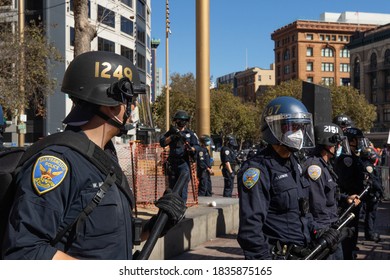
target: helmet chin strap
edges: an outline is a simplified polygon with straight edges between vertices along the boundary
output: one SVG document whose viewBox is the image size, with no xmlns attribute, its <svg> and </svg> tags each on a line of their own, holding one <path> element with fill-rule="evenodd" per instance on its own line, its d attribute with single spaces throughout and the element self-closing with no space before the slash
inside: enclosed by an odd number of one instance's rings
<svg viewBox="0 0 390 280">
<path fill-rule="evenodd" d="M 120 129 L 120 131 L 116 136 L 120 137 L 121 136 L 127 133 L 127 131 L 133 128 L 133 126 L 132 125 L 127 123 L 127 120 L 130 114 L 127 113 L 127 108 L 126 111 L 123 118 L 124 118 L 122 123 L 119 123 L 121 122 L 117 120 L 117 118 L 114 119 L 110 117 L 104 113 L 97 109 L 95 113 L 104 120 L 111 125 Z"/>
</svg>

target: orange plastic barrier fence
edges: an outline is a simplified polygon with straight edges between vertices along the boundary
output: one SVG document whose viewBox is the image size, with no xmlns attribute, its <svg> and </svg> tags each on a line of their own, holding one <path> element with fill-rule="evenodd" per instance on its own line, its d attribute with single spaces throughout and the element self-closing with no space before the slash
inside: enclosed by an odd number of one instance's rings
<svg viewBox="0 0 390 280">
<path fill-rule="evenodd" d="M 154 203 L 158 198 L 162 196 L 165 190 L 168 186 L 168 179 L 165 175 L 165 164 L 167 160 L 169 152 L 167 148 L 163 149 L 158 143 L 146 145 L 136 142 L 130 142 L 130 145 L 123 145 L 117 146 L 117 153 L 120 164 L 133 190 L 136 201 L 136 206 L 147 207 L 155 207 Z M 191 165 L 191 179 L 188 186 L 188 193 L 187 206 L 193 206 L 198 204 L 198 181 L 196 173 L 196 162 Z"/>
</svg>

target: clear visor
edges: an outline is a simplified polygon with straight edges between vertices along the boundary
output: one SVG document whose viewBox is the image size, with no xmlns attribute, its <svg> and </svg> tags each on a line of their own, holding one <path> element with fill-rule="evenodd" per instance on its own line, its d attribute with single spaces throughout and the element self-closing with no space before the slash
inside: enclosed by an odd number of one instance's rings
<svg viewBox="0 0 390 280">
<path fill-rule="evenodd" d="M 264 117 L 271 131 L 276 139 L 282 144 L 289 147 L 294 149 L 299 150 L 303 148 L 311 148 L 315 147 L 314 137 L 314 133 L 312 119 L 312 115 L 309 113 L 297 113 L 293 114 L 283 114 Z"/>
<path fill-rule="evenodd" d="M 351 155 L 351 151 L 347 137 L 343 137 L 343 140 L 339 142 L 338 143 L 336 147 L 337 148 L 341 147 L 342 151 L 342 153 L 347 155 Z"/>
</svg>

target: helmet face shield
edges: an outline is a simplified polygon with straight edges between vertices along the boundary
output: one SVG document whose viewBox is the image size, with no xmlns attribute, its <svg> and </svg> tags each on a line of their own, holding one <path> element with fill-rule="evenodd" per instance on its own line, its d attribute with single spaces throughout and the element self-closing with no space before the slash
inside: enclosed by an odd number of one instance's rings
<svg viewBox="0 0 390 280">
<path fill-rule="evenodd" d="M 294 113 L 292 114 L 283 114 L 268 116 L 264 118 L 267 124 L 274 137 L 282 144 L 295 150 L 299 150 L 303 148 L 313 148 L 315 145 L 314 138 L 314 134 L 312 122 L 312 115 L 309 113 Z"/>
</svg>

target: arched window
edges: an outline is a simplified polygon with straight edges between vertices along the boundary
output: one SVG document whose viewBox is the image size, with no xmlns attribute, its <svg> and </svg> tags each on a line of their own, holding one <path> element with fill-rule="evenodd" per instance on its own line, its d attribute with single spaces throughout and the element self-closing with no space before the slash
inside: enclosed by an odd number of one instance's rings
<svg viewBox="0 0 390 280">
<path fill-rule="evenodd" d="M 353 84 L 354 88 L 359 89 L 360 89 L 360 61 L 358 57 L 356 57 L 354 61 L 353 68 L 353 76 L 354 80 Z"/>
<path fill-rule="evenodd" d="M 385 52 L 384 60 L 384 64 L 386 65 L 390 65 L 390 49 L 387 49 Z"/>
<path fill-rule="evenodd" d="M 349 58 L 350 56 L 350 51 L 348 49 L 344 48 L 345 49 L 341 49 L 340 52 L 340 57 Z"/>
<path fill-rule="evenodd" d="M 334 57 L 334 52 L 332 48 L 326 47 L 327 48 L 323 48 L 321 51 L 321 56 L 324 57 Z"/>
<path fill-rule="evenodd" d="M 377 67 L 377 57 L 376 53 L 372 53 L 370 59 L 370 68 L 372 69 L 376 69 Z"/>
</svg>

